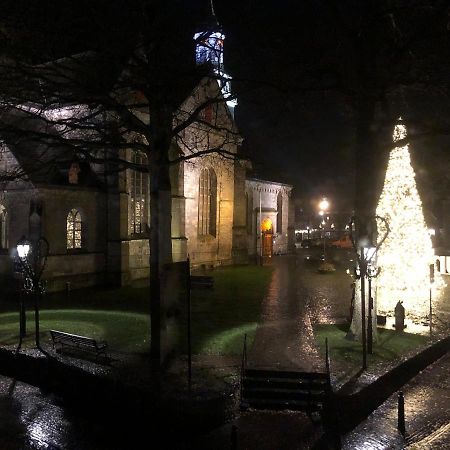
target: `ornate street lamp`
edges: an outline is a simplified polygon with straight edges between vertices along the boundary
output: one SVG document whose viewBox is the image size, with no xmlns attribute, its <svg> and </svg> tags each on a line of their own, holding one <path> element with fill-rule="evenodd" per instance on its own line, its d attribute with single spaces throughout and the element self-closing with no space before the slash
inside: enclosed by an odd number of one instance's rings
<svg viewBox="0 0 450 450">
<path fill-rule="evenodd" d="M 16 246 L 17 254 L 20 266 L 20 269 L 24 275 L 22 261 L 26 259 L 29 253 L 30 249 L 30 244 L 24 236 L 17 242 Z M 19 345 L 21 346 L 23 337 L 27 336 L 26 335 L 26 313 L 24 297 L 23 292 L 20 295 L 20 310 L 19 315 L 20 341 Z M 24 286 L 29 284 L 25 277 L 23 277 Z M 27 290 L 24 288 L 25 292 Z"/>
<path fill-rule="evenodd" d="M 372 352 L 373 335 L 372 318 L 373 300 L 371 296 L 371 279 L 379 275 L 380 270 L 375 267 L 374 258 L 377 252 L 387 237 L 390 230 L 389 225 L 385 218 L 374 216 L 372 220 L 380 220 L 385 226 L 385 234 L 377 237 L 381 238 L 373 247 L 370 237 L 362 234 L 360 229 L 357 229 L 358 220 L 353 216 L 349 224 L 350 236 L 356 256 L 357 262 L 356 274 L 360 281 L 361 322 L 361 333 L 363 360 L 362 368 L 364 371 L 367 367 L 367 351 Z M 368 317 L 366 318 L 365 291 L 365 283 L 367 277 L 369 285 L 368 300 L 369 306 Z M 366 319 L 368 322 L 368 326 L 366 331 Z M 354 232 L 358 238 L 356 242 Z M 357 319 L 354 316 L 352 320 Z"/>
<path fill-rule="evenodd" d="M 39 306 L 40 300 L 45 291 L 44 285 L 41 281 L 41 277 L 44 270 L 49 252 L 49 243 L 44 237 L 40 237 L 34 246 L 23 236 L 16 244 L 17 257 L 23 274 L 23 288 L 26 294 L 30 294 L 34 297 L 35 319 L 35 341 L 37 348 L 40 348 L 39 323 Z M 21 341 L 25 331 L 25 310 L 22 299 L 21 304 Z"/>
<path fill-rule="evenodd" d="M 372 296 L 372 279 L 377 277 L 380 272 L 380 268 L 376 268 L 376 247 L 363 247 L 364 258 L 367 262 L 366 271 L 366 275 L 368 279 L 368 308 L 367 341 L 367 352 L 372 355 L 373 352 L 373 320 L 374 300 Z"/>
</svg>

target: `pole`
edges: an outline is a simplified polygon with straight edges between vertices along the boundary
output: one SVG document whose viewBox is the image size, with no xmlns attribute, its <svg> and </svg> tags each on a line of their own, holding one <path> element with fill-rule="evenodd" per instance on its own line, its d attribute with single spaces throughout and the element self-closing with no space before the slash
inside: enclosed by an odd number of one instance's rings
<svg viewBox="0 0 450 450">
<path fill-rule="evenodd" d="M 324 223 L 323 230 L 323 247 L 324 263 L 326 260 L 326 254 L 325 237 L 325 225 Z"/>
<path fill-rule="evenodd" d="M 373 330 L 372 317 L 373 303 L 373 299 L 371 293 L 371 277 L 368 277 L 368 311 L 368 321 L 367 328 L 368 326 L 367 337 L 367 350 L 368 354 L 373 354 Z"/>
<path fill-rule="evenodd" d="M 261 189 L 259 192 L 259 221 L 260 241 L 260 263 L 262 266 L 263 262 L 263 241 L 262 222 L 262 206 L 261 193 Z"/>
<path fill-rule="evenodd" d="M 366 343 L 367 345 L 366 334 L 366 322 L 365 287 L 366 263 L 364 256 L 364 250 L 362 246 L 360 249 L 361 260 L 360 269 L 361 291 L 361 323 L 362 331 L 361 329 L 362 337 L 362 341 L 363 363 L 362 368 L 364 371 L 367 367 L 367 350 Z"/>
<path fill-rule="evenodd" d="M 430 338 L 432 335 L 432 287 L 430 283 L 429 296 L 429 320 L 430 334 Z"/>
<path fill-rule="evenodd" d="M 39 283 L 36 284 L 38 285 L 34 284 L 34 296 L 35 318 L 35 340 L 36 346 L 39 350 L 40 348 L 40 336 L 39 317 L 39 305 L 40 295 L 41 295 L 39 291 L 40 287 L 39 288 Z"/>
<path fill-rule="evenodd" d="M 192 359 L 191 336 L 191 287 L 190 264 L 190 260 L 188 256 L 187 261 L 187 271 L 186 269 L 187 278 L 186 282 L 187 286 L 187 327 L 188 361 L 188 383 L 189 391 L 191 390 L 192 374 Z"/>
<path fill-rule="evenodd" d="M 430 288 L 429 291 L 429 315 L 430 333 L 430 338 L 432 335 L 432 287 L 434 280 L 434 264 L 430 264 L 429 267 Z"/>
<path fill-rule="evenodd" d="M 406 429 L 405 428 L 405 422 L 404 401 L 404 397 L 402 392 L 400 391 L 398 394 L 398 429 L 402 435 L 403 436 L 405 436 Z"/>
<path fill-rule="evenodd" d="M 22 338 L 26 336 L 26 314 L 24 298 L 24 294 L 22 291 L 20 294 L 20 338 Z"/>
</svg>

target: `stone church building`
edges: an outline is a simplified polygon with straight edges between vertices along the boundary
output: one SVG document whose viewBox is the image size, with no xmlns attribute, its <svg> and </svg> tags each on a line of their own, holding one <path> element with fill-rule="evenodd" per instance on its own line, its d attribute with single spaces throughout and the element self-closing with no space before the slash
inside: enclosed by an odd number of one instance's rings
<svg viewBox="0 0 450 450">
<path fill-rule="evenodd" d="M 0 186 L 0 277 L 7 278 L 13 274 L 15 245 L 23 235 L 32 242 L 44 235 L 49 241 L 50 249 L 44 274 L 50 291 L 64 289 L 68 283 L 74 288 L 106 283 L 125 285 L 149 275 L 149 232 L 150 194 L 148 174 L 130 169 L 110 174 L 99 164 L 89 164 L 83 160 L 62 158 L 60 164 L 45 164 L 54 156 L 51 150 L 3 139 L 0 149 L 0 175 L 16 173 L 16 179 L 3 181 Z M 246 178 L 246 162 L 209 153 L 171 166 L 172 212 L 172 252 L 174 261 L 182 261 L 189 257 L 192 267 L 214 267 L 223 265 L 248 263 L 258 255 L 269 257 L 290 251 L 294 248 L 293 216 L 290 201 L 292 187 L 282 184 Z M 229 100 L 211 105 L 202 111 L 202 120 L 219 125 L 213 133 L 194 123 L 187 128 L 171 143 L 174 155 L 220 146 L 229 155 L 238 155 L 239 139 L 228 139 L 226 129 L 237 135 L 233 111 L 236 102 Z M 210 96 L 225 95 L 229 86 L 221 85 L 216 79 L 205 77 L 182 104 L 181 110 L 190 111 Z M 213 34 L 207 48 L 197 48 L 197 58 L 208 58 L 220 68 L 223 62 L 214 54 L 207 54 L 224 40 L 222 35 Z M 129 148 L 121 157 L 138 164 L 146 164 L 146 155 Z M 41 167 L 34 167 L 38 160 Z"/>
</svg>

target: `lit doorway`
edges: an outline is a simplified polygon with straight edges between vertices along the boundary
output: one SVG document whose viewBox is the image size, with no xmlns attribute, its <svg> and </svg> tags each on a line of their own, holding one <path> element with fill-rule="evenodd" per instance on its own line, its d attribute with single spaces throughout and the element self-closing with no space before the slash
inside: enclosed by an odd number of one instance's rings
<svg viewBox="0 0 450 450">
<path fill-rule="evenodd" d="M 262 239 L 262 254 L 263 258 L 271 258 L 273 254 L 273 225 L 270 219 L 267 218 L 262 221 L 261 225 Z"/>
</svg>

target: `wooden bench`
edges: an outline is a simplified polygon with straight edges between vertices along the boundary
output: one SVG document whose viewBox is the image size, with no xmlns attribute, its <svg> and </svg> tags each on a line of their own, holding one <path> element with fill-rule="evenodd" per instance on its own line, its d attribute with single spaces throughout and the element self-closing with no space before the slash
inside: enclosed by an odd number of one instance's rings
<svg viewBox="0 0 450 450">
<path fill-rule="evenodd" d="M 62 350 L 66 347 L 71 348 L 77 350 L 95 353 L 97 358 L 102 355 L 107 358 L 106 348 L 107 350 L 107 343 L 103 341 L 97 341 L 96 339 L 64 332 L 55 330 L 50 330 L 51 335 L 53 343 L 53 348 L 57 350 Z"/>
<path fill-rule="evenodd" d="M 209 276 L 191 275 L 190 279 L 191 287 L 192 288 L 213 288 L 214 284 L 214 278 L 211 276 Z"/>
</svg>

